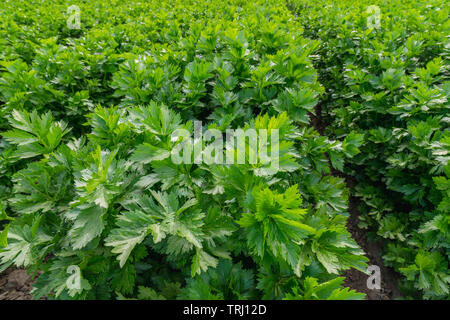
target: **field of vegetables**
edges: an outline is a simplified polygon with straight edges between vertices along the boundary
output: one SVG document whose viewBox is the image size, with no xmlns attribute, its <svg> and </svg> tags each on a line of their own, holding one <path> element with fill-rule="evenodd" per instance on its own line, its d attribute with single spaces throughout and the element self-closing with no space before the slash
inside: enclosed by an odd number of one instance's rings
<svg viewBox="0 0 450 320">
<path fill-rule="evenodd" d="M 167 0 L 163 1 L 85 0 L 4 0 L 0 5 L 0 271 L 6 276 L 25 269 L 33 280 L 33 299 L 243 299 L 328 300 L 373 299 L 372 290 L 365 285 L 374 264 L 381 268 L 381 285 L 395 288 L 389 299 L 450 299 L 450 162 L 449 3 L 444 0 L 251 0 Z M 196 139 L 196 133 L 227 132 L 265 132 L 270 143 L 257 136 L 257 151 L 250 134 L 221 150 L 215 148 L 222 137 Z M 276 155 L 276 171 L 260 154 Z M 183 149 L 183 162 L 174 161 L 174 151 Z M 194 139 L 176 134 L 180 132 L 192 133 Z M 0 300 L 4 290 L 0 273 Z M 224 157 L 237 161 L 216 161 Z M 364 279 L 357 285 L 351 280 Z"/>
</svg>

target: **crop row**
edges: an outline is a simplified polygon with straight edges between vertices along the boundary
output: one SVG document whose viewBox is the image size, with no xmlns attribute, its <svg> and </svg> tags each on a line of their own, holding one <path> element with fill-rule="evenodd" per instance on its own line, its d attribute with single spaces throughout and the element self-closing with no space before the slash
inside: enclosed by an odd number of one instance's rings
<svg viewBox="0 0 450 320">
<path fill-rule="evenodd" d="M 342 170 L 345 159 L 358 155 L 363 136 L 352 132 L 336 141 L 320 135 L 309 126 L 310 115 L 324 90 L 310 59 L 321 42 L 302 37 L 301 21 L 286 6 L 285 1 L 173 1 L 74 1 L 81 13 L 80 29 L 69 29 L 66 1 L 49 1 L 5 1 L 0 6 L 0 52 L 1 65 L 0 82 L 1 120 L 0 191 L 2 230 L 0 237 L 0 270 L 13 265 L 39 274 L 33 290 L 34 297 L 85 299 L 139 298 L 144 299 L 361 299 L 365 295 L 343 287 L 342 272 L 350 267 L 365 272 L 367 259 L 346 229 L 348 192 L 342 179 L 331 176 L 331 165 Z M 175 130 L 193 131 L 193 121 L 202 121 L 204 129 L 278 129 L 280 139 L 267 145 L 267 149 L 279 150 L 279 169 L 275 172 L 268 170 L 266 163 L 222 164 L 173 163 L 170 151 L 186 141 L 172 139 Z M 234 156 L 242 150 L 251 151 L 251 145 L 245 141 L 230 152 Z"/>
<path fill-rule="evenodd" d="M 364 1 L 312 1 L 294 0 L 288 5 L 297 15 L 305 29 L 304 36 L 321 40 L 315 65 L 319 73 L 319 81 L 327 89 L 320 102 L 322 119 L 326 125 L 326 135 L 339 139 L 352 131 L 364 136 L 359 155 L 348 159 L 345 171 L 356 178 L 357 184 L 351 192 L 362 200 L 360 226 L 367 229 L 374 238 L 382 239 L 386 245 L 383 257 L 386 265 L 392 267 L 404 276 L 401 286 L 404 295 L 416 298 L 448 298 L 450 276 L 448 265 L 450 250 L 450 131 L 449 32 L 450 26 L 448 1 L 393 1 L 375 0 L 368 3 Z"/>
</svg>

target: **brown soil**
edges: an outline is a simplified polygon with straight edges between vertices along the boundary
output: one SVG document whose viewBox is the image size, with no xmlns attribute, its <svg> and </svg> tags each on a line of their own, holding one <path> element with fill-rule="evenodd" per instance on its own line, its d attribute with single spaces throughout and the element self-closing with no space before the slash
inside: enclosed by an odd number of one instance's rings
<svg viewBox="0 0 450 320">
<path fill-rule="evenodd" d="M 31 300 L 32 298 L 30 292 L 32 288 L 33 281 L 31 277 L 27 275 L 26 270 L 10 268 L 0 274 L 0 300 Z"/>
<path fill-rule="evenodd" d="M 367 280 L 369 276 L 357 270 L 353 269 L 348 270 L 343 274 L 346 278 L 344 285 L 359 292 L 365 293 L 368 300 L 393 300 L 401 297 L 401 294 L 396 283 L 401 276 L 391 268 L 385 266 L 381 254 L 383 246 L 382 242 L 368 241 L 367 236 L 367 231 L 363 230 L 358 227 L 359 217 L 360 213 L 358 209 L 359 201 L 356 197 L 349 196 L 349 210 L 350 216 L 347 222 L 347 228 L 352 235 L 353 238 L 363 250 L 369 259 L 369 265 L 375 265 L 380 267 L 381 279 L 381 289 L 369 289 L 367 286 Z M 345 176 L 348 188 L 352 184 L 351 177 Z M 340 173 L 341 177 L 344 174 Z"/>
<path fill-rule="evenodd" d="M 310 123 L 314 128 L 320 135 L 324 135 L 325 126 L 323 123 L 321 115 L 321 105 L 319 102 L 315 107 L 314 113 L 309 113 Z"/>
</svg>

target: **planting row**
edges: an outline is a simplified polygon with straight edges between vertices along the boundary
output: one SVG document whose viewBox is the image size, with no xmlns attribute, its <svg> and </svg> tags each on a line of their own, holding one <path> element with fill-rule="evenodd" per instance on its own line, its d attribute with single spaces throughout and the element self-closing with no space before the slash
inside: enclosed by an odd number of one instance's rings
<svg viewBox="0 0 450 320">
<path fill-rule="evenodd" d="M 321 40 L 315 65 L 319 73 L 319 80 L 326 90 L 320 101 L 321 115 L 326 127 L 326 135 L 339 139 L 352 131 L 364 136 L 360 153 L 349 159 L 344 171 L 356 178 L 357 184 L 352 193 L 362 200 L 360 226 L 367 229 L 373 237 L 384 240 L 386 245 L 384 255 L 385 264 L 392 267 L 405 277 L 400 286 L 405 295 L 414 298 L 448 299 L 450 275 L 448 266 L 450 250 L 450 161 L 449 48 L 449 6 L 447 1 L 371 1 L 370 5 L 365 1 L 313 1 L 291 0 L 288 6 L 297 14 L 305 29 L 305 36 Z"/>
<path fill-rule="evenodd" d="M 330 175 L 331 166 L 342 170 L 345 160 L 356 155 L 363 136 L 352 132 L 335 141 L 320 135 L 309 126 L 309 117 L 324 90 L 310 59 L 321 42 L 302 37 L 301 21 L 286 7 L 285 1 L 170 1 L 77 1 L 81 16 L 80 29 L 68 29 L 66 1 L 4 1 L 0 6 L 0 39 L 1 65 L 0 82 L 1 120 L 0 161 L 1 201 L 0 268 L 24 267 L 35 275 L 40 269 L 33 291 L 33 296 L 66 299 L 176 299 L 363 299 L 364 295 L 343 287 L 342 271 L 352 268 L 365 272 L 367 259 L 346 229 L 348 192 L 343 180 Z M 187 161 L 176 164 L 171 156 L 175 148 L 196 147 L 206 151 L 213 141 L 173 138 L 177 130 L 195 134 L 195 121 L 201 121 L 203 130 L 243 129 L 268 132 L 270 143 L 258 146 L 278 153 L 276 170 L 269 169 L 264 161 L 222 164 Z M 247 155 L 257 152 L 249 140 L 244 139 L 226 152 L 234 158 L 244 151 Z M 278 139 L 270 139 L 274 131 Z"/>
</svg>

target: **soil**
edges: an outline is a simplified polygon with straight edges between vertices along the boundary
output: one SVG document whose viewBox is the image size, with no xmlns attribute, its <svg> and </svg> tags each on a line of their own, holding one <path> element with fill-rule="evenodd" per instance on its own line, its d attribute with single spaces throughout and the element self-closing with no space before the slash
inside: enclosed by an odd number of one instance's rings
<svg viewBox="0 0 450 320">
<path fill-rule="evenodd" d="M 325 126 L 322 120 L 321 113 L 321 105 L 319 102 L 315 107 L 314 113 L 309 113 L 310 123 L 314 128 L 320 135 L 324 135 L 325 127 Z"/>
<path fill-rule="evenodd" d="M 0 274 L 0 300 L 31 300 L 32 298 L 30 292 L 32 288 L 33 281 L 31 277 L 27 275 L 26 271 L 22 269 L 10 268 Z"/>
<path fill-rule="evenodd" d="M 348 270 L 343 274 L 346 278 L 344 285 L 359 292 L 366 293 L 366 300 L 392 300 L 400 298 L 401 294 L 398 288 L 397 283 L 400 278 L 400 275 L 392 269 L 385 266 L 381 254 L 384 243 L 372 241 L 368 241 L 367 236 L 367 231 L 363 230 L 358 227 L 358 219 L 359 215 L 358 206 L 358 199 L 354 197 L 349 197 L 349 210 L 350 216 L 347 222 L 347 228 L 352 235 L 353 238 L 363 250 L 369 259 L 369 265 L 375 265 L 380 267 L 381 279 L 381 289 L 369 289 L 367 286 L 367 280 L 369 276 L 357 270 L 353 269 Z"/>
</svg>

